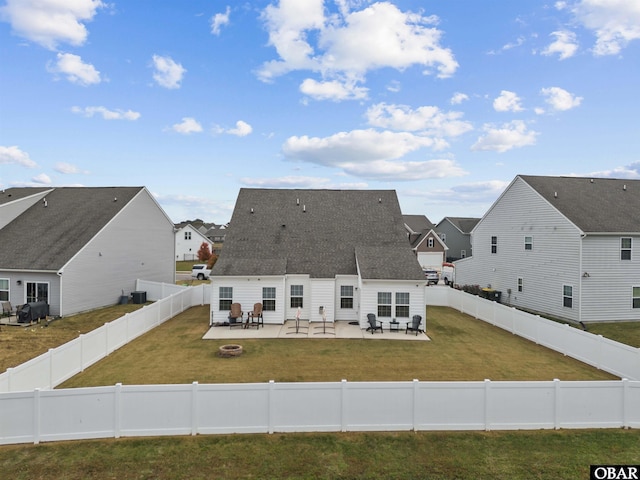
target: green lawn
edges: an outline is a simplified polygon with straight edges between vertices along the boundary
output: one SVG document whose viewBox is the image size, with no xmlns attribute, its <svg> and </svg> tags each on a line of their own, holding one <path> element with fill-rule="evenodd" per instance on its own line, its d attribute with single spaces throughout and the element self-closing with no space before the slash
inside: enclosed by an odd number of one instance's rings
<svg viewBox="0 0 640 480">
<path fill-rule="evenodd" d="M 589 464 L 640 464 L 640 430 L 608 430 L 492 432 L 429 432 L 236 435 L 98 440 L 0 447 L 0 478 L 23 479 L 214 479 L 469 479 L 588 479 Z M 153 383 L 300 381 L 373 380 L 484 380 L 548 380 L 556 377 L 565 380 L 609 379 L 614 377 L 448 308 L 429 307 L 426 330 L 432 342 L 415 342 L 325 339 L 285 339 L 241 341 L 246 353 L 239 358 L 223 359 L 215 355 L 222 342 L 200 339 L 208 327 L 208 306 L 192 308 L 117 351 L 98 364 L 66 382 L 65 386 Z"/>
<path fill-rule="evenodd" d="M 611 379 L 616 377 L 446 307 L 428 307 L 427 332 L 432 341 L 426 342 L 338 339 L 249 339 L 240 341 L 244 350 L 243 356 L 231 359 L 217 357 L 218 348 L 228 341 L 201 340 L 208 327 L 209 305 L 192 308 L 118 350 L 105 359 L 64 383 L 59 388 L 122 384 L 207 383 L 315 381 L 403 381 L 417 379 L 425 381 L 540 380 L 588 380 Z"/>
</svg>

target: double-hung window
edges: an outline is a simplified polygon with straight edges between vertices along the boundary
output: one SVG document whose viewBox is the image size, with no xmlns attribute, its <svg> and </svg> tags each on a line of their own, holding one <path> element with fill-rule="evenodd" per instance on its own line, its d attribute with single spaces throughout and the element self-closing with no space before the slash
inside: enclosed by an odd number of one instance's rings
<svg viewBox="0 0 640 480">
<path fill-rule="evenodd" d="M 224 287 L 220 286 L 219 289 L 219 311 L 231 311 L 231 305 L 233 302 L 232 297 L 233 299 L 233 287 Z"/>
<path fill-rule="evenodd" d="M 491 253 L 493 254 L 497 254 L 497 236 L 492 236 L 491 239 Z"/>
<path fill-rule="evenodd" d="M 519 292 L 523 292 L 523 279 L 522 277 L 518 277 L 517 280 L 517 291 Z"/>
<path fill-rule="evenodd" d="M 532 250 L 533 250 L 533 237 L 531 236 L 525 236 L 524 239 L 524 249 L 529 251 Z"/>
<path fill-rule="evenodd" d="M 433 237 L 429 237 L 427 241 L 428 245 L 428 248 L 434 248 L 435 242 Z"/>
<path fill-rule="evenodd" d="M 628 237 L 622 237 L 621 240 L 620 259 L 623 260 L 631 260 L 632 244 L 632 238 Z"/>
<path fill-rule="evenodd" d="M 346 286 L 344 285 L 340 287 L 340 308 L 345 309 L 353 309 L 353 286 L 350 285 Z"/>
<path fill-rule="evenodd" d="M 186 231 L 185 233 L 184 231 L 184 239 L 187 240 L 191 240 L 191 233 L 190 231 Z"/>
<path fill-rule="evenodd" d="M 632 289 L 632 306 L 635 310 L 635 308 L 640 308 L 640 286 L 633 286 Z"/>
<path fill-rule="evenodd" d="M 0 301 L 9 301 L 9 279 L 0 279 Z"/>
<path fill-rule="evenodd" d="M 391 317 L 392 311 L 392 292 L 378 292 L 378 317 Z"/>
<path fill-rule="evenodd" d="M 563 306 L 568 308 L 572 308 L 573 296 L 573 287 L 569 285 L 563 285 Z"/>
<path fill-rule="evenodd" d="M 290 307 L 293 308 L 303 307 L 303 285 L 291 285 L 290 288 L 291 295 L 290 296 Z"/>
<path fill-rule="evenodd" d="M 396 292 L 395 297 L 396 302 L 395 307 L 395 313 L 396 317 L 405 318 L 409 318 L 409 311 L 410 307 L 409 303 L 410 295 L 408 292 Z"/>
<path fill-rule="evenodd" d="M 262 295 L 263 311 L 276 311 L 276 287 L 262 287 Z"/>
</svg>

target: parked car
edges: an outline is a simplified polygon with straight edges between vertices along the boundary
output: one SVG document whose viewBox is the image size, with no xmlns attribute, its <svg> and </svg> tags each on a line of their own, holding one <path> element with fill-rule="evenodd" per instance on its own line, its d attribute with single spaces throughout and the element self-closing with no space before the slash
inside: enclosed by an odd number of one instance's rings
<svg viewBox="0 0 640 480">
<path fill-rule="evenodd" d="M 436 284 L 439 282 L 439 275 L 437 271 L 435 270 L 424 270 L 425 276 L 427 280 L 427 285 Z"/>
<path fill-rule="evenodd" d="M 199 280 L 202 280 L 209 279 L 209 277 L 211 270 L 207 268 L 207 264 L 197 264 L 192 267 L 191 277 L 196 278 Z"/>
</svg>

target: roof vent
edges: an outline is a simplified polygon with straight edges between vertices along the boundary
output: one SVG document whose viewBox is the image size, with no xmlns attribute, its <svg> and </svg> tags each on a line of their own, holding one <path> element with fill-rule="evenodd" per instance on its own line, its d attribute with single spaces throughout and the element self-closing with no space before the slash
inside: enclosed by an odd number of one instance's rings
<svg viewBox="0 0 640 480">
<path fill-rule="evenodd" d="M 627 186 L 625 183 L 623 186 L 623 190 L 626 191 L 627 190 Z"/>
<path fill-rule="evenodd" d="M 300 202 L 298 197 L 296 200 L 296 205 L 298 205 L 299 207 Z"/>
<path fill-rule="evenodd" d="M 307 213 L 306 212 L 306 205 L 303 205 L 303 212 Z"/>
<path fill-rule="evenodd" d="M 116 202 L 117 201 L 117 197 L 114 197 L 114 200 L 112 201 Z"/>
<path fill-rule="evenodd" d="M 594 178 L 590 179 L 590 183 L 594 183 L 594 179 L 592 179 Z"/>
<path fill-rule="evenodd" d="M 554 198 L 557 198 L 558 196 L 557 190 L 555 193 L 554 191 Z"/>
<path fill-rule="evenodd" d="M 44 197 L 43 202 L 44 207 L 47 207 L 48 205 L 46 198 L 45 199 Z"/>
<path fill-rule="evenodd" d="M 252 214 L 254 213 L 254 209 L 252 207 L 250 210 L 251 215 Z"/>
<path fill-rule="evenodd" d="M 382 199 L 380 197 L 378 200 L 379 203 L 382 203 Z"/>
</svg>

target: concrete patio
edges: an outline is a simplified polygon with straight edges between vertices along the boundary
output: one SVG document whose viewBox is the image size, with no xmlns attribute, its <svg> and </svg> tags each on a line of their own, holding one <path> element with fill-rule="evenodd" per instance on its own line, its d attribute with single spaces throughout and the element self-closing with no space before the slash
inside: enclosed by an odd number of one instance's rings
<svg viewBox="0 0 640 480">
<path fill-rule="evenodd" d="M 429 341 L 429 337 L 424 333 L 415 334 L 414 332 L 405 333 L 404 323 L 401 323 L 398 331 L 390 331 L 386 325 L 382 333 L 378 332 L 372 334 L 359 326 L 340 321 L 334 323 L 327 323 L 325 327 L 321 322 L 315 322 L 301 321 L 297 333 L 294 320 L 289 320 L 283 325 L 264 324 L 264 327 L 247 329 L 238 327 L 232 328 L 228 326 L 212 326 L 202 339 L 223 340 L 282 338 L 299 338 L 330 338 L 384 340 L 417 341 Z"/>
</svg>

